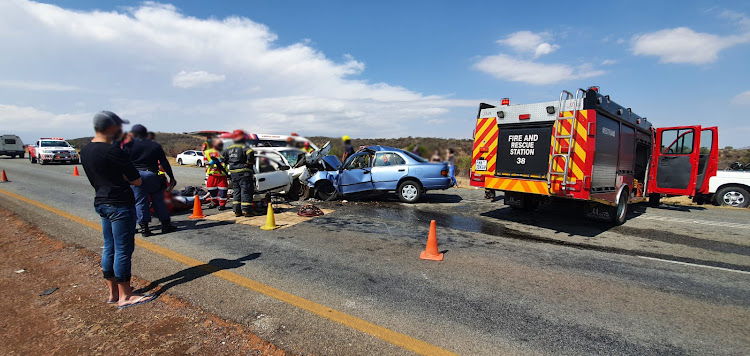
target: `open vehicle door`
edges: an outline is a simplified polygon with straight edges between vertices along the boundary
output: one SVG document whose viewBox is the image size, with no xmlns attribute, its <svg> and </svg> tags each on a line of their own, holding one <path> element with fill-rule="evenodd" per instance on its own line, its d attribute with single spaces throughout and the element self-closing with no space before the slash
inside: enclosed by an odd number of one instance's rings
<svg viewBox="0 0 750 356">
<path fill-rule="evenodd" d="M 291 167 L 284 165 L 280 162 L 265 156 L 257 156 L 255 166 L 256 194 L 266 193 L 267 192 L 288 191 L 291 186 L 291 179 L 289 174 L 287 171 Z"/>
<path fill-rule="evenodd" d="M 372 153 L 365 151 L 367 152 L 358 152 L 349 159 L 338 177 L 339 191 L 344 194 L 373 190 L 374 188 L 371 171 L 372 167 Z"/>
<path fill-rule="evenodd" d="M 677 127 L 660 128 L 656 130 L 655 146 L 650 169 L 649 192 L 656 193 L 694 196 L 696 188 L 699 166 L 701 126 L 684 126 Z"/>
<path fill-rule="evenodd" d="M 719 154 L 718 143 L 718 127 L 702 127 L 700 139 L 699 162 L 696 185 L 696 193 L 701 194 L 709 194 L 709 181 L 711 177 L 716 176 L 718 169 Z"/>
</svg>

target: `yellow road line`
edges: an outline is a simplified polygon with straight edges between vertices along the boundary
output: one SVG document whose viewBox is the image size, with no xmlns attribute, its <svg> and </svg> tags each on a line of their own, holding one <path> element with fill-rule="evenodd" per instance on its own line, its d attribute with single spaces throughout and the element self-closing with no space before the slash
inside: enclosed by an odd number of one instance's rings
<svg viewBox="0 0 750 356">
<path fill-rule="evenodd" d="M 226 270 L 217 270 L 201 261 L 181 254 L 139 238 L 135 238 L 136 245 L 191 267 L 204 266 L 216 276 L 233 283 L 323 317 L 338 323 L 368 334 L 405 349 L 421 355 L 458 355 L 454 353 L 410 336 L 394 331 L 359 318 L 339 311 L 256 281 Z M 101 232 L 101 225 L 36 201 L 8 191 L 0 189 L 0 194 L 22 201 L 78 223 Z"/>
</svg>

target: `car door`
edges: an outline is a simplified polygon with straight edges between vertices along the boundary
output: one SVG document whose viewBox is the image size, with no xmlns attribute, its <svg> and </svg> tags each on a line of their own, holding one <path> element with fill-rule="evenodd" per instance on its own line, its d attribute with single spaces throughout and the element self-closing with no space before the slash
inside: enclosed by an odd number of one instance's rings
<svg viewBox="0 0 750 356">
<path fill-rule="evenodd" d="M 373 167 L 371 172 L 374 189 L 381 190 L 396 190 L 399 180 L 407 174 L 408 168 L 405 158 L 395 152 L 378 152 L 375 156 Z"/>
<path fill-rule="evenodd" d="M 287 171 L 289 167 L 274 159 L 264 156 L 258 156 L 254 167 L 255 173 L 256 193 L 276 192 L 281 191 L 289 191 L 291 184 L 290 174 Z"/>
<path fill-rule="evenodd" d="M 348 159 L 346 165 L 339 175 L 338 184 L 340 193 L 347 194 L 373 190 L 374 188 L 371 171 L 372 167 L 372 154 L 369 152 L 361 152 L 353 155 L 351 159 Z"/>
<path fill-rule="evenodd" d="M 698 168 L 699 168 L 700 138 L 701 126 L 684 126 L 682 127 L 672 127 L 656 129 L 656 143 L 652 158 L 649 184 L 649 192 L 656 193 L 682 195 L 693 195 L 696 188 Z"/>
</svg>

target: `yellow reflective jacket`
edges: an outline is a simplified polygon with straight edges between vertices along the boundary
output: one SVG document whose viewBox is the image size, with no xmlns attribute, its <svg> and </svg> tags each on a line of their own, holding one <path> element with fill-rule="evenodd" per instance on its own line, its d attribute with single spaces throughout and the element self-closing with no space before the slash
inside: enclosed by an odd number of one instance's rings
<svg viewBox="0 0 750 356">
<path fill-rule="evenodd" d="M 213 148 L 210 148 L 203 151 L 204 155 L 208 159 L 207 170 L 207 174 L 209 175 L 226 176 L 227 166 L 224 162 L 221 162 L 222 158 L 221 153 L 217 150 Z M 220 164 L 225 170 L 220 169 L 219 166 Z"/>
</svg>

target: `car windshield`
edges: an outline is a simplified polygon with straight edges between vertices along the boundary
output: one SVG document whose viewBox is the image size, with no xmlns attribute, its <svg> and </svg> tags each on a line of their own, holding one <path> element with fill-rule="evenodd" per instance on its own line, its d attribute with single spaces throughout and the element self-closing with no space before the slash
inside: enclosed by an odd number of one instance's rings
<svg viewBox="0 0 750 356">
<path fill-rule="evenodd" d="M 411 152 L 407 151 L 401 151 L 410 157 L 418 162 L 423 163 L 427 163 L 428 161 L 417 155 Z"/>
<path fill-rule="evenodd" d="M 278 152 L 283 155 L 289 164 L 290 166 L 294 166 L 297 163 L 298 159 L 300 153 L 304 153 L 300 150 L 289 149 L 291 150 L 283 150 Z"/>
<path fill-rule="evenodd" d="M 41 141 L 41 147 L 70 147 L 68 143 L 64 141 Z"/>
</svg>

